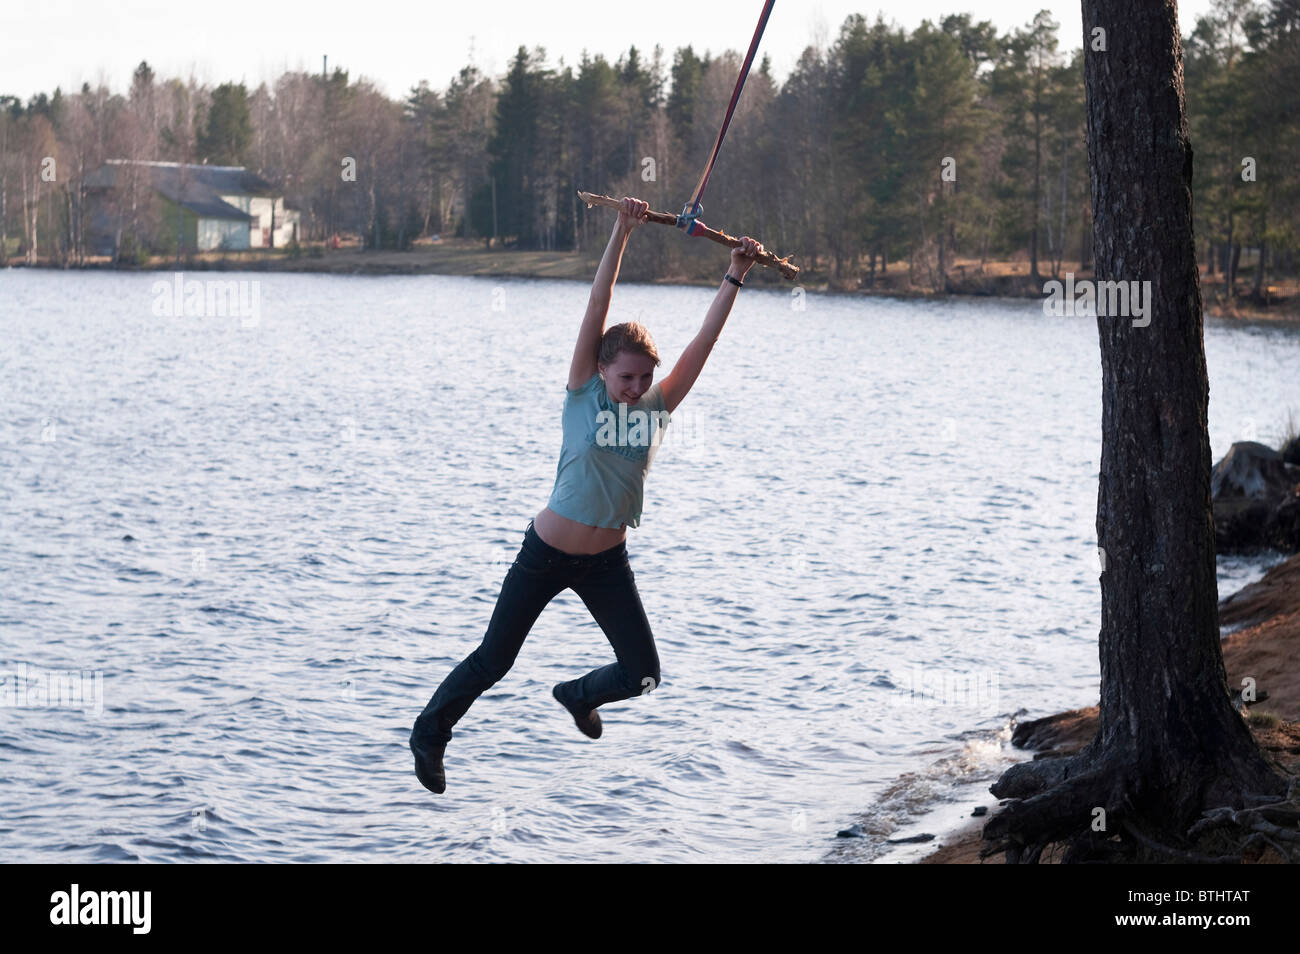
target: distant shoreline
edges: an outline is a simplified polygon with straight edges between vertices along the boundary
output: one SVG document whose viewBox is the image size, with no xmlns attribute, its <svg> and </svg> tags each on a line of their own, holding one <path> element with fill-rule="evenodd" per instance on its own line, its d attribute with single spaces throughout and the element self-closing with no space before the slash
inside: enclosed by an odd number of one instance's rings
<svg viewBox="0 0 1300 954">
<path fill-rule="evenodd" d="M 432 244 L 424 241 L 407 251 L 309 248 L 294 257 L 284 251 L 237 253 L 206 253 L 181 263 L 159 259 L 144 266 L 114 266 L 106 259 L 92 260 L 81 266 L 65 266 L 47 260 L 34 266 L 11 260 L 7 266 L 73 271 L 164 272 L 241 271 L 373 276 L 433 274 L 501 278 L 543 278 L 591 282 L 598 263 L 589 253 L 566 251 L 537 251 L 484 248 L 481 241 L 457 239 Z M 958 260 L 950 277 L 950 291 L 943 293 L 909 285 L 907 265 L 896 262 L 869 287 L 834 280 L 823 271 L 806 272 L 794 281 L 783 280 L 774 270 L 753 268 L 746 283 L 765 290 L 802 288 L 816 293 L 911 300 L 1043 300 L 1043 292 L 1030 282 L 1027 262 L 987 262 L 981 271 L 977 263 Z M 1239 297 L 1226 305 L 1213 293 L 1218 287 L 1213 277 L 1201 277 L 1205 316 L 1230 320 L 1300 324 L 1300 283 L 1276 285 L 1279 301 L 1267 308 Z M 654 276 L 642 273 L 634 256 L 625 255 L 620 273 L 621 282 L 712 287 L 716 284 L 710 269 L 721 275 L 725 258 L 706 266 L 696 258 L 686 261 L 680 273 Z M 1091 277 L 1091 271 L 1075 271 L 1076 278 Z M 1062 264 L 1061 275 L 1071 270 L 1070 262 Z M 1052 278 L 1044 272 L 1043 282 Z"/>
</svg>

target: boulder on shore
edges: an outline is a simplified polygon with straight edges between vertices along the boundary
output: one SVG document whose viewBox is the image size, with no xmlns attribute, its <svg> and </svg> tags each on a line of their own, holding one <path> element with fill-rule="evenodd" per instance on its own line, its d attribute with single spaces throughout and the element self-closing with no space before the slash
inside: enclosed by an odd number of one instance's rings
<svg viewBox="0 0 1300 954">
<path fill-rule="evenodd" d="M 1263 548 L 1273 548 L 1289 553 L 1300 551 L 1300 466 L 1286 462 L 1278 451 L 1259 442 L 1236 442 L 1215 466 L 1211 478 L 1211 493 L 1216 536 L 1216 550 L 1221 553 L 1240 552 Z"/>
</svg>

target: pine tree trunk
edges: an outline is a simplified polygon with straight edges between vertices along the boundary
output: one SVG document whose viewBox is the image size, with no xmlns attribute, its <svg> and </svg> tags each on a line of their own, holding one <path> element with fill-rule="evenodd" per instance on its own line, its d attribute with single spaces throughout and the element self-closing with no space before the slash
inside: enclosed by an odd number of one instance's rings
<svg viewBox="0 0 1300 954">
<path fill-rule="evenodd" d="M 1085 207 L 1081 216 L 1081 239 L 1080 272 L 1085 272 L 1089 269 L 1091 262 L 1090 250 L 1093 236 L 1090 218 Z"/>
<path fill-rule="evenodd" d="M 4 176 L 0 174 L 0 264 L 6 264 L 8 259 L 7 250 L 7 232 L 5 226 L 7 214 L 7 195 L 6 180 Z"/>
<path fill-rule="evenodd" d="M 28 193 L 27 168 L 25 163 L 22 168 L 22 196 L 23 202 L 22 221 L 24 233 L 24 263 L 34 264 L 31 253 L 32 243 Z"/>
<path fill-rule="evenodd" d="M 947 237 L 947 224 L 944 220 L 943 199 L 942 185 L 940 185 L 936 199 L 939 223 L 937 231 L 937 244 L 938 272 L 935 290 L 947 293 L 949 289 L 948 280 L 948 270 L 946 241 Z"/>
<path fill-rule="evenodd" d="M 1038 243 L 1040 208 L 1041 136 L 1039 116 L 1035 113 L 1035 145 L 1034 174 L 1032 196 L 1032 224 L 1030 238 L 1030 276 L 1035 284 L 1042 284 L 1038 266 Z"/>
<path fill-rule="evenodd" d="M 1060 180 L 1061 187 L 1059 241 L 1056 258 L 1053 263 L 1052 274 L 1054 278 L 1059 278 L 1064 259 L 1067 229 L 1068 187 L 1068 169 L 1070 152 L 1068 143 L 1063 143 L 1062 154 L 1062 168 Z"/>
<path fill-rule="evenodd" d="M 75 249 L 75 221 L 73 212 L 72 191 L 70 187 L 65 185 L 63 191 L 65 202 L 65 216 L 64 245 L 61 251 L 61 263 L 64 268 L 68 268 Z"/>
<path fill-rule="evenodd" d="M 1224 276 L 1226 295 L 1229 299 L 1235 296 L 1235 270 L 1232 264 L 1232 250 L 1234 246 L 1235 230 L 1234 216 L 1230 206 L 1227 218 L 1227 239 L 1223 248 L 1223 258 L 1221 264 L 1221 270 Z"/>
<path fill-rule="evenodd" d="M 1259 246 L 1254 285 L 1252 292 L 1253 298 L 1257 301 L 1262 300 L 1263 294 L 1267 248 L 1267 244 L 1262 241 Z"/>
<path fill-rule="evenodd" d="M 1108 51 L 1086 50 L 1087 132 L 1097 281 L 1150 281 L 1147 317 L 1097 315 L 1102 369 L 1102 444 L 1096 529 L 1103 557 L 1100 656 L 1100 732 L 1079 755 L 1022 762 L 1008 770 L 989 791 L 1016 800 L 986 825 L 984 854 L 1005 850 L 1009 861 L 1033 863 L 1048 844 L 1067 842 L 1064 862 L 1137 854 L 1143 860 L 1207 860 L 1188 831 L 1206 809 L 1227 805 L 1244 808 L 1252 793 L 1280 793 L 1286 787 L 1265 761 L 1230 698 L 1222 659 L 1218 621 L 1215 542 L 1210 496 L 1211 461 L 1207 427 L 1208 385 L 1203 342 L 1202 307 L 1191 214 L 1192 155 L 1185 115 L 1176 4 L 1133 4 L 1127 0 L 1083 0 L 1083 21 L 1106 29 Z M 1105 810 L 1105 831 L 1091 830 L 1098 806 Z"/>
</svg>

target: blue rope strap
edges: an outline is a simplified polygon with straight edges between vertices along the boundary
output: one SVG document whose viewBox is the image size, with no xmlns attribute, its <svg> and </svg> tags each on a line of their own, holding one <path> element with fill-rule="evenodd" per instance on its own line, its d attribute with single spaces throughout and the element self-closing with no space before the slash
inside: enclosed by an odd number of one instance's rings
<svg viewBox="0 0 1300 954">
<path fill-rule="evenodd" d="M 687 235 L 693 235 L 696 231 L 697 220 L 702 212 L 702 204 L 697 201 L 693 205 L 689 202 L 684 205 L 681 213 L 677 215 L 676 227 L 684 229 Z"/>
</svg>

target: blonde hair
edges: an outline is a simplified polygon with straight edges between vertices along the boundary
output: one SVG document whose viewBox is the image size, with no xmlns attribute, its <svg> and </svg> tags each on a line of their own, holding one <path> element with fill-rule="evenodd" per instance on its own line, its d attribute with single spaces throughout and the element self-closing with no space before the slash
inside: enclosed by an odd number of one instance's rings
<svg viewBox="0 0 1300 954">
<path fill-rule="evenodd" d="M 657 349 L 649 332 L 643 325 L 635 321 L 629 321 L 612 326 L 605 331 L 600 341 L 597 358 L 598 365 L 607 367 L 614 363 L 621 352 L 627 351 L 649 357 L 657 367 L 661 362 Z"/>
</svg>

